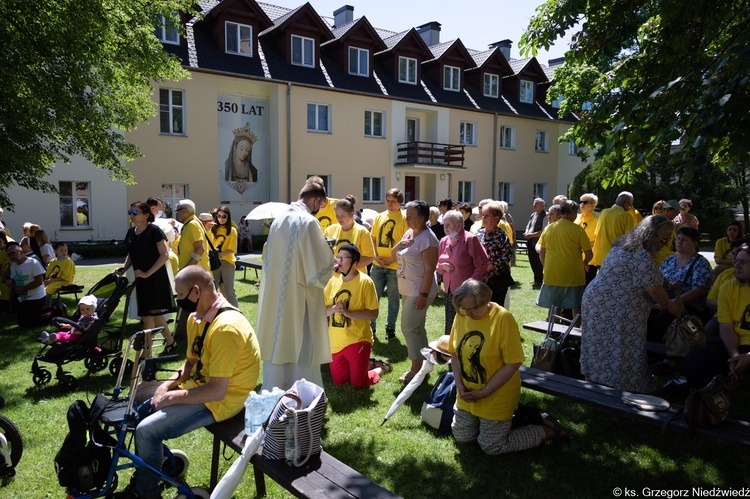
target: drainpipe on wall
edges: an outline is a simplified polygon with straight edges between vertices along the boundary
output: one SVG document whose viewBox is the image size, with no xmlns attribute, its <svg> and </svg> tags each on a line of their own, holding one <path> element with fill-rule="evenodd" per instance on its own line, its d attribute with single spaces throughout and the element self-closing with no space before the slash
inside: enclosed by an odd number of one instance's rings
<svg viewBox="0 0 750 499">
<path fill-rule="evenodd" d="M 287 202 L 292 203 L 291 194 L 291 87 L 292 89 L 291 82 L 287 82 L 287 124 L 286 128 L 287 156 Z"/>
<path fill-rule="evenodd" d="M 491 177 L 492 181 L 490 198 L 495 199 L 494 195 L 495 193 L 494 189 L 496 188 L 496 170 L 498 143 L 498 113 L 496 112 L 494 113 L 493 140 L 493 147 L 492 172 Z"/>
<path fill-rule="evenodd" d="M 452 199 L 452 173 L 449 172 L 447 175 L 448 175 L 448 181 L 449 185 L 448 190 L 448 198 L 451 199 Z"/>
</svg>

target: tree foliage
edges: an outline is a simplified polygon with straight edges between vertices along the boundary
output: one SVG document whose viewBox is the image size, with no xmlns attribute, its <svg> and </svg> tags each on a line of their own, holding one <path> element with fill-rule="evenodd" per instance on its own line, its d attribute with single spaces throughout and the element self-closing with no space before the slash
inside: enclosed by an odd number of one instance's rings
<svg viewBox="0 0 750 499">
<path fill-rule="evenodd" d="M 623 167 L 608 177 L 624 184 L 638 172 L 644 172 L 664 154 L 669 154 L 672 144 L 677 141 L 683 144 L 682 155 L 705 155 L 717 169 L 736 172 L 736 188 L 746 184 L 750 152 L 750 31 L 750 0 L 612 0 L 608 2 L 593 2 L 585 0 L 548 0 L 538 8 L 520 44 L 523 52 L 535 54 L 538 48 L 549 48 L 555 40 L 571 30 L 580 28 L 566 54 L 566 62 L 555 74 L 555 85 L 549 93 L 550 99 L 563 96 L 565 100 L 561 112 L 574 111 L 581 118 L 561 140 L 573 139 L 581 146 L 586 146 L 600 157 L 611 154 L 621 159 Z M 684 176 L 689 180 L 697 172 L 688 164 Z M 746 190 L 740 199 L 747 208 Z"/>
<path fill-rule="evenodd" d="M 123 133 L 148 120 L 156 111 L 151 98 L 151 81 L 178 80 L 188 76 L 178 59 L 168 54 L 154 35 L 155 22 L 159 15 L 179 27 L 177 12 L 190 10 L 192 3 L 184 0 L 166 0 L 155 2 L 144 0 L 0 0 L 0 44 L 3 48 L 0 77 L 0 206 L 12 207 L 7 191 L 13 184 L 50 193 L 56 188 L 44 179 L 56 161 L 68 162 L 73 155 L 79 155 L 108 170 L 113 179 L 132 183 L 132 177 L 124 162 L 140 155 L 137 146 L 125 141 Z"/>
</svg>

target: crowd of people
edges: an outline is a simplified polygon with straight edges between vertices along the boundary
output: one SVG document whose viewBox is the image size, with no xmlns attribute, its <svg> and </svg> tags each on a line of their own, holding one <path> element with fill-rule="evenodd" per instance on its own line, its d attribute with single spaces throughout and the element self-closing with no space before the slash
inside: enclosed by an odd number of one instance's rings
<svg viewBox="0 0 750 499">
<path fill-rule="evenodd" d="M 128 256 L 115 272 L 135 279 L 137 313 L 146 328 L 164 326 L 165 352 L 172 353 L 183 338 L 188 343 L 184 371 L 156 388 L 151 404 L 154 413 L 143 421 L 135 435 L 139 452 L 150 461 L 160 459 L 160 442 L 177 434 L 162 418 L 181 418 L 180 434 L 230 416 L 241 409 L 240 393 L 255 388 L 262 362 L 262 386 L 288 388 L 301 377 L 322 386 L 321 365 L 329 364 L 332 382 L 366 389 L 393 369 L 389 362 L 371 357 L 381 296 L 387 299 L 384 341 L 403 339 L 410 367 L 398 380 L 407 384 L 423 365 L 422 349 L 428 346 L 426 314 L 441 289 L 445 296 L 445 330 L 458 392 L 452 428 L 457 442 L 477 442 L 486 453 L 497 454 L 534 447 L 547 439 L 567 436 L 560 422 L 547 415 L 539 425 L 511 429 L 511 418 L 520 398 L 519 366 L 525 361 L 517 322 L 504 306 L 513 278 L 515 227 L 507 203 L 484 199 L 475 207 L 442 199 L 435 207 L 417 199 L 404 204 L 404 194 L 396 187 L 386 192 L 386 211 L 362 221 L 355 196 L 329 199 L 322 178 L 310 177 L 294 202 L 270 224 L 263 260 L 255 331 L 239 312 L 234 280 L 237 252 L 252 249 L 252 237 L 244 216 L 237 225 L 226 205 L 199 214 L 189 198 L 174 205 L 174 219 L 166 219 L 160 198 L 131 203 L 128 212 L 131 224 L 124 238 Z M 622 191 L 612 206 L 595 213 L 599 198 L 593 193 L 582 194 L 579 203 L 558 195 L 548 209 L 543 198 L 535 198 L 524 232 L 538 307 L 566 309 L 582 317 L 581 373 L 590 381 L 627 391 L 650 392 L 656 388 L 654 375 L 675 374 L 682 368 L 690 386 L 702 386 L 716 373 L 739 377 L 750 365 L 750 252 L 740 222 L 729 222 L 725 237 L 716 242 L 715 269 L 697 252 L 700 235 L 690 199 L 658 201 L 645 219 L 634 207 L 633 194 Z M 5 277 L 0 288 L 0 300 L 27 327 L 59 288 L 75 281 L 75 267 L 63 242 L 51 243 L 39 225 L 24 224 L 24 238 L 17 244 L 4 226 L 0 231 Z M 646 341 L 662 341 L 669 323 L 686 312 L 701 318 L 712 333 L 707 345 L 683 358 L 669 358 L 649 366 Z M 154 490 L 153 477 L 138 473 L 132 487 L 146 497 Z M 92 316 L 86 296 L 80 305 L 82 318 Z M 169 330 L 167 317 L 177 311 L 175 332 Z M 211 268 L 209 251 L 216 251 L 220 263 Z M 42 338 L 45 343 L 66 337 L 58 333 Z"/>
</svg>

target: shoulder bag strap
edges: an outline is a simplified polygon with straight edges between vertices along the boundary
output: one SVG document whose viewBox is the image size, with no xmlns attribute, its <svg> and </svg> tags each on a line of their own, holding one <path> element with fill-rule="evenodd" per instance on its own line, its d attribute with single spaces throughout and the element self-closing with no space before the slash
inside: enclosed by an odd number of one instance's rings
<svg viewBox="0 0 750 499">
<path fill-rule="evenodd" d="M 198 360 L 196 366 L 196 373 L 200 373 L 203 365 L 201 360 L 204 346 L 204 342 L 205 336 L 210 325 L 219 315 L 225 311 L 230 310 L 234 310 L 241 313 L 238 309 L 232 306 L 226 306 L 219 309 L 211 322 L 206 322 L 201 335 L 200 340 L 200 350 L 198 353 Z"/>
<path fill-rule="evenodd" d="M 204 226 L 201 224 L 208 243 L 211 249 L 211 250 L 215 250 L 215 248 L 212 243 L 210 238 Z"/>
</svg>

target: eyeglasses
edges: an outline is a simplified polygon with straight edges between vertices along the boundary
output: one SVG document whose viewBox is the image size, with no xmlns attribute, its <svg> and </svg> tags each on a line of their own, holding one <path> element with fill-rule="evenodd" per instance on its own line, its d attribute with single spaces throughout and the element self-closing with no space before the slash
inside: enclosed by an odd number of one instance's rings
<svg viewBox="0 0 750 499">
<path fill-rule="evenodd" d="M 586 200 L 582 200 L 578 203 L 580 203 L 580 205 L 586 205 L 591 203 L 591 201 Z"/>
<path fill-rule="evenodd" d="M 655 235 L 662 243 L 666 245 L 669 241 L 671 239 L 667 238 L 663 238 L 657 235 Z"/>
<path fill-rule="evenodd" d="M 217 213 L 217 218 L 221 219 L 225 219 L 229 217 L 226 214 L 220 213 L 218 215 Z"/>
<path fill-rule="evenodd" d="M 129 210 L 127 211 L 128 215 L 130 215 L 134 216 L 139 214 L 141 212 L 137 210 Z"/>
</svg>

